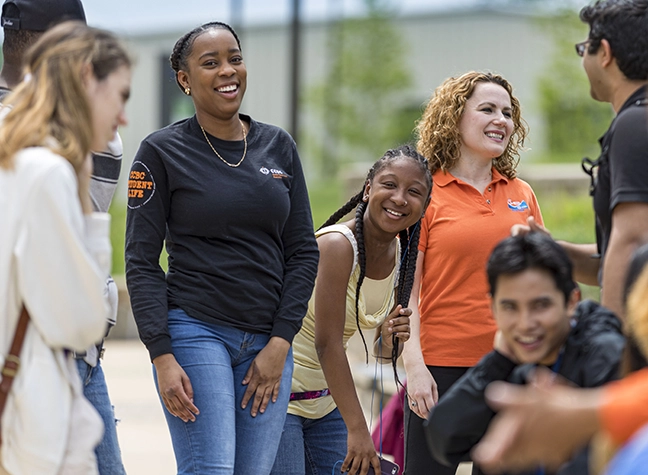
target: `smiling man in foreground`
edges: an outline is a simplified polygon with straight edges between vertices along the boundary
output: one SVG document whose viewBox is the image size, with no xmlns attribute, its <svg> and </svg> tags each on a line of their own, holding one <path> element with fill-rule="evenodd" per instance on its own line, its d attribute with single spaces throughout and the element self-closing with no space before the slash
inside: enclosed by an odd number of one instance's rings
<svg viewBox="0 0 648 475">
<path fill-rule="evenodd" d="M 611 312 L 592 301 L 579 302 L 580 293 L 572 278 L 572 265 L 563 249 L 549 237 L 538 232 L 507 238 L 498 244 L 491 255 L 487 267 L 493 313 L 498 329 L 493 350 L 463 376 L 441 399 L 429 418 L 426 433 L 433 455 L 441 462 L 449 465 L 468 460 L 470 450 L 480 441 L 495 413 L 487 406 L 484 396 L 485 389 L 492 381 L 506 381 L 523 385 L 532 369 L 538 365 L 546 366 L 561 377 L 580 387 L 596 387 L 616 378 L 624 342 L 619 321 Z M 562 467 L 557 474 L 588 475 L 587 454 L 583 451 Z M 472 474 L 482 473 L 476 468 Z"/>
</svg>

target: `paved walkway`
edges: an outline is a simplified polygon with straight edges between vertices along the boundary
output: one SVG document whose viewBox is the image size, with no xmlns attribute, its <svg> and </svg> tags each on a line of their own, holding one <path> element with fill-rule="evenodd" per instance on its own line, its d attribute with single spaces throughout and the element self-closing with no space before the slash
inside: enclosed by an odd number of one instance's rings
<svg viewBox="0 0 648 475">
<path fill-rule="evenodd" d="M 119 419 L 118 432 L 123 459 L 127 473 L 131 475 L 172 475 L 176 473 L 175 464 L 170 438 L 164 417 L 154 384 L 148 353 L 139 340 L 109 340 L 106 344 L 106 350 L 103 365 L 112 402 L 115 407 L 115 415 Z"/>
<path fill-rule="evenodd" d="M 108 340 L 103 365 L 111 398 L 115 408 L 116 417 L 121 420 L 117 427 L 125 467 L 128 475 L 175 475 L 175 463 L 169 434 L 154 384 L 148 352 L 138 339 Z M 373 376 L 373 363 L 369 368 L 364 365 L 364 352 L 360 338 L 354 337 L 351 341 L 352 345 L 349 352 L 354 372 L 359 383 L 360 399 L 364 406 L 368 407 L 371 400 L 371 390 L 362 389 L 362 381 L 367 381 L 367 373 Z M 387 387 L 393 387 L 390 367 L 386 365 L 383 369 Z M 468 467 L 459 469 L 457 475 L 470 475 Z"/>
</svg>

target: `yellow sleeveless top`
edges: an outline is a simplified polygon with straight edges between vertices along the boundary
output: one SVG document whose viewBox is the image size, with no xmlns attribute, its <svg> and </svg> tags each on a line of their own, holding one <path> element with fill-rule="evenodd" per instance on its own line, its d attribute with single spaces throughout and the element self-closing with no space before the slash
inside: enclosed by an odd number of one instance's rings
<svg viewBox="0 0 648 475">
<path fill-rule="evenodd" d="M 328 387 L 316 353 L 314 332 L 315 328 L 314 303 L 317 287 L 316 282 L 300 332 L 296 336 L 293 343 L 294 367 L 291 392 L 319 391 Z M 381 324 L 394 306 L 395 296 L 394 288 L 398 283 L 398 266 L 400 258 L 400 244 L 396 253 L 394 267 L 390 275 L 385 279 L 368 283 L 371 279 L 366 278 L 360 292 L 358 311 L 360 326 L 364 329 L 376 328 Z M 360 274 L 360 268 L 357 261 L 358 255 L 356 240 L 351 230 L 345 225 L 337 224 L 322 229 L 316 232 L 316 237 L 333 232 L 341 233 L 351 242 L 354 252 L 354 260 L 347 288 L 346 307 L 346 318 L 343 337 L 343 343 L 346 350 L 348 341 L 357 331 L 355 308 L 355 299 L 357 282 Z M 321 418 L 336 408 L 332 395 L 319 398 L 289 402 L 288 413 L 311 419 Z M 367 307 L 378 310 L 371 314 L 367 312 Z M 380 287 L 384 290 L 376 292 Z"/>
</svg>

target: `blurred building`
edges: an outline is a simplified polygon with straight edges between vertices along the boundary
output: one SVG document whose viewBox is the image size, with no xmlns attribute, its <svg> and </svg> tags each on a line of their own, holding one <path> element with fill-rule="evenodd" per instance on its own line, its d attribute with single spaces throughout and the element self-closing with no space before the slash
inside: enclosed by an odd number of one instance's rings
<svg viewBox="0 0 648 475">
<path fill-rule="evenodd" d="M 531 13 L 480 7 L 396 17 L 394 23 L 407 45 L 402 54 L 402 67 L 410 69 L 414 84 L 403 92 L 403 99 L 410 107 L 421 108 L 436 86 L 448 76 L 461 74 L 470 70 L 480 70 L 500 73 L 512 83 L 523 108 L 523 115 L 531 128 L 529 157 L 543 150 L 543 123 L 537 102 L 537 79 L 547 66 L 553 43 L 540 26 L 536 17 Z M 132 35 L 128 39 L 137 61 L 133 81 L 133 91 L 128 108 L 130 123 L 123 131 L 126 160 L 133 157 L 141 140 L 149 133 L 175 120 L 193 114 L 191 99 L 181 94 L 168 64 L 168 58 L 175 41 L 192 26 L 176 31 Z M 248 86 L 242 110 L 258 120 L 287 128 L 289 124 L 290 32 L 287 24 L 249 26 L 240 32 L 248 74 Z M 324 80 L 327 66 L 327 36 L 331 28 L 324 22 L 303 24 L 300 72 L 303 92 Z M 309 113 L 302 103 L 303 118 Z M 308 156 L 302 156 L 304 161 L 308 167 Z"/>
<path fill-rule="evenodd" d="M 532 130 L 527 145 L 531 150 L 523 157 L 524 162 L 545 149 L 543 123 L 537 98 L 537 81 L 548 66 L 554 42 L 540 25 L 537 17 L 530 13 L 474 7 L 466 9 L 395 17 L 394 24 L 403 37 L 406 46 L 402 52 L 402 67 L 410 70 L 413 83 L 403 91 L 404 107 L 422 108 L 433 91 L 445 78 L 472 70 L 492 71 L 501 74 L 513 84 L 515 95 L 520 99 L 524 117 Z M 126 174 L 141 140 L 150 133 L 176 120 L 194 114 L 191 99 L 183 94 L 176 84 L 168 59 L 175 41 L 195 25 L 189 25 L 178 29 L 129 36 L 128 41 L 136 60 L 133 76 L 132 92 L 128 107 L 129 125 L 122 130 L 125 163 L 121 173 Z M 248 84 L 242 110 L 258 120 L 288 128 L 290 119 L 290 31 L 287 24 L 251 25 L 239 31 L 248 73 Z M 310 22 L 303 25 L 300 73 L 303 93 L 324 81 L 327 74 L 330 25 L 324 22 Z M 117 328 L 113 331 L 113 337 L 136 336 L 136 331 L 122 280 L 121 305 Z M 306 130 L 311 124 L 307 102 L 301 104 L 301 115 L 305 120 L 300 129 L 309 133 L 322 133 L 317 130 Z M 301 156 L 308 174 L 310 157 L 300 148 Z M 367 165 L 362 165 L 360 178 L 364 177 Z M 125 200 L 126 192 L 116 194 L 116 202 L 121 196 Z M 119 181 L 121 187 L 127 182 L 125 178 Z M 311 170 L 310 180 L 317 179 Z M 352 178 L 353 170 L 347 173 Z"/>
</svg>

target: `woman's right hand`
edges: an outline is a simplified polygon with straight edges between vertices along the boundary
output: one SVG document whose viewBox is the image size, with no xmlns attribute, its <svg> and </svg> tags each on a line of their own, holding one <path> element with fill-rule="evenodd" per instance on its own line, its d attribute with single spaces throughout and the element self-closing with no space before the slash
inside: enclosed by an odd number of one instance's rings
<svg viewBox="0 0 648 475">
<path fill-rule="evenodd" d="M 408 401 L 411 411 L 426 421 L 432 408 L 438 403 L 438 390 L 436 382 L 425 365 L 417 365 L 414 369 L 410 368 L 407 372 L 407 387 Z"/>
<path fill-rule="evenodd" d="M 341 472 L 346 473 L 362 475 L 366 475 L 371 465 L 377 475 L 381 473 L 380 464 L 380 460 L 378 456 L 372 439 L 365 426 L 363 429 L 356 431 L 349 429 L 347 440 L 347 454 L 341 467 Z"/>
<path fill-rule="evenodd" d="M 154 358 L 153 363 L 156 369 L 159 393 L 168 411 L 173 415 L 180 418 L 185 422 L 194 421 L 199 412 L 198 408 L 193 404 L 193 391 L 191 383 L 187 375 L 181 366 L 177 362 L 173 354 L 165 354 Z"/>
<path fill-rule="evenodd" d="M 546 228 L 536 222 L 534 216 L 528 216 L 526 225 L 518 224 L 514 224 L 511 228 L 510 232 L 511 236 L 525 235 L 531 232 L 538 232 L 547 235 L 548 237 L 552 237 L 550 231 Z"/>
</svg>

